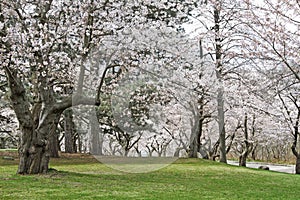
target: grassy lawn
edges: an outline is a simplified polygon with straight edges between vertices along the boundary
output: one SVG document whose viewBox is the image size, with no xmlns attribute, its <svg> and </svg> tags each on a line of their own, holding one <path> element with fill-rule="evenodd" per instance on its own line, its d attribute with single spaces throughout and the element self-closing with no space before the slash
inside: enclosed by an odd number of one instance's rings
<svg viewBox="0 0 300 200">
<path fill-rule="evenodd" d="M 51 159 L 51 167 L 58 170 L 45 175 L 36 175 L 24 176 L 16 175 L 17 165 L 17 161 L 6 160 L 0 159 L 0 199 L 111 199 L 188 199 L 186 200 L 195 199 L 300 199 L 300 175 L 294 175 L 261 170 L 242 168 L 200 159 L 181 159 L 165 168 L 155 172 L 140 174 L 132 174 L 120 172 L 107 167 L 91 157 L 77 157 L 69 158 Z"/>
</svg>

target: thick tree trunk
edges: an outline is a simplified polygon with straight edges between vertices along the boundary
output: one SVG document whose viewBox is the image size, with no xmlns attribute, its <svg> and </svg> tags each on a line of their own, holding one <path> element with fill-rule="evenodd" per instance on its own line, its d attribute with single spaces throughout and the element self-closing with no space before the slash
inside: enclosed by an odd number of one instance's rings
<svg viewBox="0 0 300 200">
<path fill-rule="evenodd" d="M 195 139 L 193 139 L 193 140 L 190 144 L 189 158 L 197 158 L 197 144 Z"/>
<path fill-rule="evenodd" d="M 20 158 L 19 165 L 17 173 L 22 174 L 30 174 L 43 173 L 47 172 L 48 168 L 49 158 L 49 153 L 48 132 L 51 128 L 49 121 L 53 122 L 54 120 L 53 116 L 48 115 L 47 112 L 44 112 L 44 115 L 41 115 L 40 112 L 43 106 L 41 103 L 36 103 L 33 108 L 31 113 L 30 105 L 29 101 L 26 95 L 26 91 L 20 79 L 17 74 L 18 71 L 13 68 L 5 67 L 5 70 L 8 81 L 8 84 L 11 91 L 10 94 L 10 99 L 15 113 L 19 122 L 20 129 L 22 133 L 21 136 L 21 141 L 19 151 Z M 43 111 L 46 111 L 44 108 Z"/>
<path fill-rule="evenodd" d="M 47 77 L 41 76 L 35 74 L 38 78 L 35 93 L 36 91 L 36 103 L 32 106 L 27 96 L 22 80 L 18 75 L 18 71 L 16 68 L 9 66 L 13 63 L 10 62 L 7 66 L 3 65 L 10 90 L 10 98 L 11 104 L 18 120 L 21 133 L 21 141 L 19 149 L 20 160 L 17 173 L 22 174 L 29 174 L 46 173 L 48 169 L 49 159 L 50 156 L 49 151 L 49 138 L 51 134 L 55 132 L 60 114 L 66 109 L 75 105 L 83 104 L 88 105 L 98 105 L 101 103 L 97 100 L 79 95 L 75 98 L 71 95 L 67 97 L 61 98 L 59 102 L 55 100 L 53 88 L 49 84 Z M 101 88 L 100 84 L 99 88 Z"/>
<path fill-rule="evenodd" d="M 57 126 L 57 122 L 60 115 L 59 112 L 44 111 L 45 115 L 41 116 L 39 121 L 35 121 L 36 125 L 32 126 L 38 128 L 31 128 L 23 129 L 22 132 L 21 143 L 19 151 L 20 155 L 20 160 L 18 172 L 20 174 L 30 174 L 45 173 L 48 171 L 48 167 L 50 155 L 49 146 L 50 148 L 50 138 L 53 132 L 55 132 Z"/>
<path fill-rule="evenodd" d="M 191 143 L 190 144 L 190 150 L 189 157 L 192 158 L 197 158 L 198 156 L 198 152 L 200 152 L 201 144 L 200 140 L 201 142 L 202 131 L 203 121 L 201 118 L 198 123 L 196 123 L 197 128 L 196 129 L 192 129 L 195 131 L 194 136 L 192 139 Z"/>
<path fill-rule="evenodd" d="M 22 174 L 29 174 L 46 173 L 48 169 L 49 158 L 48 143 L 48 142 L 46 137 L 39 137 L 42 135 L 38 130 L 28 129 L 23 129 L 22 132 L 21 140 L 21 144 L 19 150 L 20 160 L 18 169 L 17 173 Z"/>
<path fill-rule="evenodd" d="M 65 152 L 68 153 L 75 153 L 76 151 L 75 137 L 74 128 L 73 118 L 73 114 L 71 109 L 67 109 L 69 110 L 65 110 L 64 115 L 64 122 L 65 140 Z"/>
<path fill-rule="evenodd" d="M 61 114 L 61 112 L 56 112 L 58 113 L 49 114 L 50 119 L 48 132 L 49 144 L 49 151 L 50 157 L 54 158 L 58 158 L 59 156 L 59 133 L 57 132 L 57 128 Z"/>
<path fill-rule="evenodd" d="M 298 155 L 296 161 L 295 172 L 296 174 L 300 174 L 300 155 Z"/>
<path fill-rule="evenodd" d="M 50 133 L 49 138 L 49 151 L 50 157 L 55 158 L 59 158 L 59 142 L 58 133 L 55 131 L 54 133 Z"/>
</svg>

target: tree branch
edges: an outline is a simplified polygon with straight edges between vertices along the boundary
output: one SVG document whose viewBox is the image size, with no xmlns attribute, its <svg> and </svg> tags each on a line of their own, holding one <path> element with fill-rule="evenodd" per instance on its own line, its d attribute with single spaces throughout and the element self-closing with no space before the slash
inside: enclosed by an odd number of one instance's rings
<svg viewBox="0 0 300 200">
<path fill-rule="evenodd" d="M 11 59 L 10 57 L 10 61 L 7 67 L 4 64 L 4 68 L 8 82 L 8 85 L 11 91 L 10 98 L 13 108 L 21 127 L 24 128 L 30 128 L 33 126 L 33 122 L 32 115 L 30 111 L 30 107 L 29 102 L 27 98 L 25 89 L 20 80 L 17 73 L 17 70 L 10 67 L 11 63 Z"/>
</svg>

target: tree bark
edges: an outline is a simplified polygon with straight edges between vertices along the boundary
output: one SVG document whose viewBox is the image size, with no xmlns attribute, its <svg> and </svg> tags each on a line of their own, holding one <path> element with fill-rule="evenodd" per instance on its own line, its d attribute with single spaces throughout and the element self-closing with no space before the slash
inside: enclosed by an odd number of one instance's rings
<svg viewBox="0 0 300 200">
<path fill-rule="evenodd" d="M 189 153 L 189 157 L 192 158 L 197 158 L 198 146 L 199 146 L 198 142 L 199 132 L 198 127 L 199 129 L 199 124 L 200 120 L 199 119 L 198 120 L 199 116 L 197 113 L 194 117 L 194 121 L 191 132 Z"/>
<path fill-rule="evenodd" d="M 198 123 L 196 123 L 197 128 L 193 130 L 195 130 L 194 136 L 190 145 L 190 150 L 189 157 L 192 158 L 197 158 L 198 156 L 198 152 L 200 152 L 201 144 L 200 140 L 201 142 L 202 131 L 203 123 L 203 119 L 198 119 Z"/>
<path fill-rule="evenodd" d="M 252 153 L 251 151 L 251 156 L 252 160 L 256 160 L 256 156 L 257 152 L 256 153 L 257 147 L 259 145 L 256 144 L 253 148 Z"/>
<path fill-rule="evenodd" d="M 36 131 L 32 129 L 23 129 L 21 139 L 21 143 L 19 151 L 20 156 L 20 160 L 18 169 L 17 173 L 22 174 L 29 174 L 46 173 L 48 169 L 49 156 L 48 149 L 47 141 L 46 140 L 42 140 L 42 138 L 39 139 L 37 138 L 40 134 Z M 40 140 L 40 144 L 39 142 L 38 140 Z"/>
<path fill-rule="evenodd" d="M 71 109 L 68 109 L 64 111 L 64 125 L 65 143 L 65 152 L 68 153 L 75 153 L 76 151 L 75 135 L 74 130 L 73 113 Z"/>
<path fill-rule="evenodd" d="M 53 113 L 54 117 L 54 121 L 53 121 L 50 129 L 49 130 L 49 151 L 50 157 L 55 158 L 59 158 L 59 133 L 57 132 L 57 128 L 61 114 L 60 112 L 56 113 Z"/>
<path fill-rule="evenodd" d="M 23 128 L 22 132 L 20 150 L 19 148 L 20 160 L 18 171 L 19 174 L 30 174 L 45 173 L 48 171 L 48 167 L 50 156 L 49 148 L 50 144 L 49 137 L 49 131 L 55 130 L 56 128 L 54 121 L 56 121 L 57 114 L 53 113 L 42 117 L 43 120 L 38 123 L 34 125 L 38 127 L 36 129 L 32 128 Z"/>
<path fill-rule="evenodd" d="M 220 158 L 220 162 L 227 163 L 226 152 L 225 124 L 224 115 L 224 92 L 222 76 L 222 67 L 223 69 L 222 60 L 222 56 L 223 52 L 221 43 L 220 22 L 221 2 L 217 1 L 215 6 L 214 9 L 214 21 L 215 27 L 214 25 L 215 37 L 215 48 L 216 53 L 215 58 L 216 59 L 215 63 L 217 80 L 219 85 L 218 84 L 217 97 L 217 104 L 218 118 L 219 136 L 220 146 L 219 144 Z"/>
<path fill-rule="evenodd" d="M 100 130 L 98 120 L 94 113 L 91 113 L 89 121 L 90 123 L 90 152 L 95 155 L 102 155 L 102 148 L 103 144 L 102 134 Z"/>
<path fill-rule="evenodd" d="M 198 152 L 200 152 L 201 144 L 202 129 L 203 125 L 204 117 L 203 118 L 204 110 L 203 112 L 204 107 L 203 103 L 204 97 L 202 96 L 198 101 L 200 108 L 193 112 L 197 112 L 198 113 L 194 113 L 194 123 L 192 129 L 190 145 L 190 149 L 189 156 L 191 158 L 197 158 L 198 156 Z"/>
<path fill-rule="evenodd" d="M 6 138 L 2 137 L 0 139 L 0 149 L 5 149 L 6 143 L 5 139 Z"/>
<path fill-rule="evenodd" d="M 59 141 L 57 132 L 55 131 L 54 133 L 50 133 L 49 140 L 49 153 L 51 158 L 59 158 Z"/>
<path fill-rule="evenodd" d="M 218 139 L 209 153 L 209 158 L 214 161 L 215 161 L 217 157 L 221 157 L 220 156 L 218 153 L 220 143 L 220 139 Z"/>
<path fill-rule="evenodd" d="M 219 135 L 219 139 L 220 143 L 219 147 L 220 153 L 220 162 L 227 163 L 226 152 L 226 141 L 225 128 L 224 111 L 224 103 L 223 94 L 223 90 L 219 89 L 218 92 L 217 104 L 218 106 L 218 119 Z"/>
<path fill-rule="evenodd" d="M 297 147 L 299 136 L 299 128 L 298 130 L 299 121 L 297 121 L 296 124 L 297 125 L 293 128 L 295 129 L 294 132 L 294 141 L 292 147 L 292 151 L 295 157 L 296 157 L 296 161 L 295 172 L 296 174 L 300 174 L 300 155 L 297 149 Z M 298 116 L 300 116 L 300 111 L 299 109 Z"/>
<path fill-rule="evenodd" d="M 21 140 L 19 151 L 20 160 L 18 169 L 17 173 L 22 174 L 30 174 L 43 173 L 47 172 L 48 168 L 49 158 L 49 153 L 48 149 L 49 147 L 47 135 L 48 127 L 48 123 L 39 124 L 39 117 L 38 112 L 42 107 L 40 103 L 36 103 L 31 112 L 30 110 L 30 106 L 25 90 L 24 86 L 22 84 L 21 80 L 17 75 L 17 70 L 8 66 L 4 68 L 8 80 L 8 84 L 11 91 L 10 96 L 10 100 L 16 115 L 19 122 L 20 129 L 22 133 L 20 138 Z M 44 116 L 41 117 L 45 123 L 47 120 Z"/>
<path fill-rule="evenodd" d="M 18 75 L 18 71 L 11 67 L 7 66 L 4 67 L 10 90 L 10 100 L 18 120 L 21 132 L 19 152 L 20 160 L 17 173 L 22 174 L 28 174 L 47 173 L 50 154 L 49 149 L 53 143 L 50 144 L 50 138 L 52 133 L 55 133 L 59 118 L 63 110 L 73 105 L 70 97 L 58 103 L 54 100 L 52 88 L 48 87 L 46 80 L 41 77 L 40 79 L 39 96 L 36 103 L 31 107 L 24 87 L 21 80 Z M 80 99 L 76 102 L 79 103 L 86 100 Z"/>
<path fill-rule="evenodd" d="M 239 166 L 243 166 L 246 167 L 246 164 L 247 158 L 249 154 L 252 150 L 253 146 L 253 144 L 248 141 L 249 137 L 248 139 L 248 118 L 247 114 L 245 114 L 244 125 L 244 135 L 245 139 L 244 143 L 245 143 L 244 149 L 240 156 L 239 157 Z"/>
<path fill-rule="evenodd" d="M 298 155 L 296 161 L 295 172 L 296 174 L 300 174 L 300 155 Z"/>
</svg>

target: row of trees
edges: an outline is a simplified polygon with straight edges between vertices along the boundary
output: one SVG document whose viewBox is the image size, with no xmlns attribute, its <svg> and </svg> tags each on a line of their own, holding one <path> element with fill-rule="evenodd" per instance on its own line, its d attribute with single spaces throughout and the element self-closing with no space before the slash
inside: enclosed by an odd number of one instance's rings
<svg viewBox="0 0 300 200">
<path fill-rule="evenodd" d="M 122 2 L 90 0 L 82 1 L 13 1 L 7 0 L 0 3 L 1 69 L 1 98 L 9 98 L 21 130 L 19 147 L 20 159 L 18 174 L 42 173 L 48 171 L 49 155 L 56 156 L 60 141 L 65 141 L 64 149 L 68 152 L 74 152 L 82 147 L 84 143 L 83 131 L 89 130 L 90 145 L 87 151 L 103 155 L 174 156 L 187 155 L 191 157 L 217 158 L 226 163 L 228 152 L 239 157 L 241 166 L 245 166 L 247 157 L 257 158 L 264 150 L 283 157 L 289 154 L 287 146 L 291 145 L 292 151 L 296 158 L 296 173 L 300 173 L 299 134 L 300 107 L 299 100 L 299 30 L 299 1 L 276 1 L 266 0 L 258 2 L 227 0 L 195 1 L 126 1 Z M 58 137 L 58 133 L 64 133 L 62 137 Z"/>
</svg>

